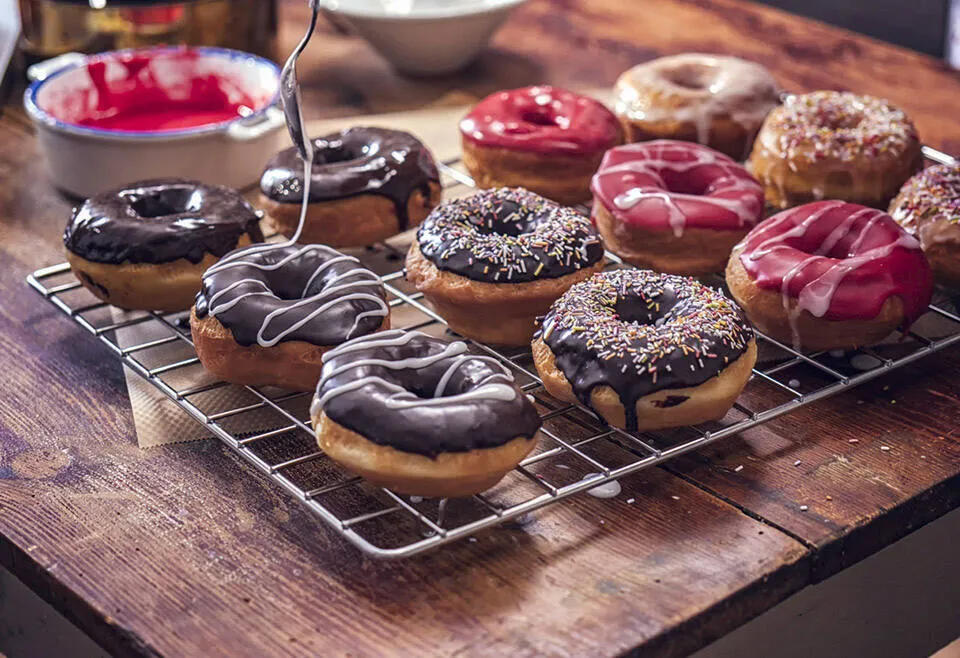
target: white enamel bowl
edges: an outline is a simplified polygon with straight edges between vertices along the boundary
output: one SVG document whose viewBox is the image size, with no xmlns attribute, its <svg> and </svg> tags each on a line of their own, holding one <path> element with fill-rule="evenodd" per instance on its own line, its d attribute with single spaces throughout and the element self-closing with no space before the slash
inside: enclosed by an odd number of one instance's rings
<svg viewBox="0 0 960 658">
<path fill-rule="evenodd" d="M 134 132 L 85 127 L 60 120 L 64 104 L 83 97 L 88 102 L 96 102 L 96 92 L 87 73 L 87 63 L 94 59 L 107 61 L 107 80 L 126 75 L 118 60 L 132 51 L 113 51 L 90 57 L 69 59 L 71 63 L 32 83 L 25 93 L 25 108 L 36 126 L 39 142 L 50 168 L 53 184 L 74 196 L 85 197 L 139 180 L 167 177 L 193 179 L 240 189 L 257 182 L 264 164 L 282 144 L 279 132 L 284 126 L 283 112 L 276 106 L 279 87 L 279 69 L 273 62 L 247 53 L 217 48 L 196 48 L 195 71 L 197 75 L 215 73 L 232 81 L 245 97 L 255 101 L 249 115 L 223 122 L 174 131 Z M 173 56 L 184 49 L 171 47 L 144 49 L 152 58 L 150 66 L 157 79 L 183 85 L 182 64 Z"/>
<path fill-rule="evenodd" d="M 399 71 L 415 75 L 439 75 L 459 70 L 475 59 L 512 10 L 527 0 L 321 0 L 321 4 L 335 19 L 341 19 L 366 40 Z"/>
</svg>

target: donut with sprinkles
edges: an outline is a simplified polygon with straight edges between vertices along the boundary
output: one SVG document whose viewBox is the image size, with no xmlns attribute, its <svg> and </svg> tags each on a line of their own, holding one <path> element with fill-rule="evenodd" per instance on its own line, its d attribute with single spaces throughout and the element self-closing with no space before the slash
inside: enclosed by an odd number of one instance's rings
<svg viewBox="0 0 960 658">
<path fill-rule="evenodd" d="M 622 269 L 598 274 L 574 286 L 553 305 L 545 317 L 532 346 L 536 367 L 548 392 L 562 400 L 582 403 L 613 425 L 633 432 L 689 425 L 724 417 L 749 378 L 757 355 L 753 331 L 739 306 L 721 293 L 691 278 L 636 269 Z"/>
<path fill-rule="evenodd" d="M 924 253 L 938 282 L 953 288 L 960 288 L 960 165 L 936 165 L 926 169 L 908 181 L 891 204 L 889 211 L 894 220 L 919 240 Z"/>
<path fill-rule="evenodd" d="M 535 318 L 545 313 L 551 304 L 572 285 L 601 270 L 604 264 L 604 250 L 599 234 L 586 216 L 521 188 L 498 188 L 441 204 L 422 224 L 407 257 L 406 268 L 407 277 L 454 330 L 466 337 L 495 344 L 527 345 L 533 335 Z"/>
<path fill-rule="evenodd" d="M 746 167 L 764 185 L 767 203 L 781 209 L 824 199 L 836 199 L 885 209 L 900 187 L 922 165 L 921 146 L 916 128 L 904 111 L 879 98 L 839 91 L 819 91 L 786 97 L 783 104 L 770 113 L 762 125 Z"/>
</svg>

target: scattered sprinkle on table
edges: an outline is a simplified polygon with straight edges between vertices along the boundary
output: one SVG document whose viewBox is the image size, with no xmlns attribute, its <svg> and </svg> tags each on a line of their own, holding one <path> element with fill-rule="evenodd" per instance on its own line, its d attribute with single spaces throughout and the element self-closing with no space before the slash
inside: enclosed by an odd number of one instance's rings
<svg viewBox="0 0 960 658">
<path fill-rule="evenodd" d="M 880 450 L 883 451 L 890 451 L 891 449 L 890 447 L 886 446 L 880 446 Z"/>
<path fill-rule="evenodd" d="M 635 500 L 634 498 L 630 498 L 626 500 L 627 505 L 628 504 L 632 504 L 636 501 Z"/>
<path fill-rule="evenodd" d="M 855 444 L 855 443 L 859 443 L 859 439 L 853 438 L 848 440 L 848 443 Z"/>
<path fill-rule="evenodd" d="M 734 472 L 739 472 L 744 469 L 743 465 L 738 465 L 734 470 Z"/>
<path fill-rule="evenodd" d="M 670 497 L 674 500 L 678 500 L 680 499 L 679 496 L 673 495 Z"/>
<path fill-rule="evenodd" d="M 795 461 L 793 465 L 795 466 L 799 466 L 802 462 L 803 461 L 799 460 L 799 459 Z"/>
<path fill-rule="evenodd" d="M 800 511 L 806 512 L 809 509 L 807 505 L 802 505 L 799 507 Z"/>
<path fill-rule="evenodd" d="M 827 501 L 832 501 L 833 499 L 831 495 L 826 495 L 825 497 Z"/>
<path fill-rule="evenodd" d="M 468 540 L 471 543 L 476 543 L 478 540 L 474 537 L 469 537 Z"/>
</svg>

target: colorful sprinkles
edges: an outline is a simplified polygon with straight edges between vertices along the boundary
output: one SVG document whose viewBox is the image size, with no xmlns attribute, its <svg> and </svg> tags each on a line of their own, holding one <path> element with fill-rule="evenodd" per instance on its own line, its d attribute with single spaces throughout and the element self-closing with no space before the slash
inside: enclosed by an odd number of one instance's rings
<svg viewBox="0 0 960 658">
<path fill-rule="evenodd" d="M 845 92 L 829 91 L 819 91 L 807 94 L 788 96 L 782 105 L 771 112 L 764 126 L 764 132 L 772 131 L 778 138 L 775 147 L 792 160 L 801 159 L 810 161 L 835 160 L 846 162 L 861 158 L 874 158 L 886 155 L 897 157 L 918 139 L 916 128 L 903 111 L 878 98 Z"/>
<path fill-rule="evenodd" d="M 592 389 L 605 384 L 616 391 L 628 413 L 628 429 L 636 428 L 636 420 L 629 417 L 639 398 L 659 390 L 696 386 L 719 374 L 726 366 L 746 351 L 754 335 L 741 309 L 721 293 L 691 278 L 634 269 L 624 269 L 596 274 L 587 281 L 576 284 L 555 303 L 543 320 L 540 336 L 555 355 L 558 366 L 570 382 L 578 399 L 589 406 Z"/>
<path fill-rule="evenodd" d="M 937 165 L 928 168 L 911 178 L 904 186 L 891 206 L 890 213 L 897 222 L 911 233 L 917 234 L 920 224 L 930 221 L 943 220 L 952 225 L 960 225 L 960 166 L 952 165 Z"/>
<path fill-rule="evenodd" d="M 499 283 L 523 283 L 545 278 L 556 278 L 597 263 L 603 256 L 603 248 L 599 236 L 588 218 L 571 209 L 557 204 L 522 188 L 499 188 L 480 192 L 470 197 L 449 201 L 434 210 L 417 231 L 420 252 L 441 270 L 450 271 L 474 280 Z"/>
</svg>

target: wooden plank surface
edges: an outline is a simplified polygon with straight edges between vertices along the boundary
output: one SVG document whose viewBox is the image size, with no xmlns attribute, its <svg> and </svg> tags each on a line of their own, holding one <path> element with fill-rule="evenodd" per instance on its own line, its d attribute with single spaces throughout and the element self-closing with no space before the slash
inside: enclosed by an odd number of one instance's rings
<svg viewBox="0 0 960 658">
<path fill-rule="evenodd" d="M 958 504 L 957 351 L 797 417 L 791 417 L 688 458 L 670 469 L 628 478 L 618 500 L 585 498 L 538 513 L 531 524 L 494 532 L 433 555 L 392 565 L 364 560 L 212 441 L 138 451 L 120 369 L 104 352 L 22 284 L 26 272 L 62 259 L 58 240 L 70 205 L 46 185 L 46 170 L 21 111 L 11 107 L 0 121 L 0 331 L 6 342 L 0 360 L 5 379 L 0 405 L 0 560 L 106 647 L 120 653 L 183 655 L 612 655 L 635 648 L 648 655 L 682 655 L 739 625 L 806 584 L 874 551 Z M 928 142 L 960 152 L 960 121 L 945 100 L 957 97 L 960 82 L 931 59 L 738 1 L 648 0 L 642 8 L 610 0 L 535 0 L 514 14 L 482 61 L 461 76 L 416 82 L 395 76 L 365 44 L 329 32 L 312 47 L 306 76 L 312 117 L 458 103 L 499 88 L 543 81 L 585 87 L 608 86 L 623 68 L 658 54 L 688 50 L 731 52 L 764 62 L 788 88 L 846 87 L 886 95 L 912 112 Z M 289 46 L 302 30 L 302 2 L 286 6 L 282 40 Z"/>
</svg>

